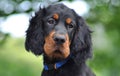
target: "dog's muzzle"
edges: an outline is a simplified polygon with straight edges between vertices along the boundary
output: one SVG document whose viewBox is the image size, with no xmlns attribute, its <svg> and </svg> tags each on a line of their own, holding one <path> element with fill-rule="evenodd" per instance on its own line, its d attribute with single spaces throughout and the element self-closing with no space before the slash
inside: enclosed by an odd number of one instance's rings
<svg viewBox="0 0 120 76">
<path fill-rule="evenodd" d="M 69 56 L 70 52 L 70 47 L 69 49 L 70 43 L 70 42 L 68 34 L 63 35 L 65 34 L 59 34 L 54 31 L 52 31 L 45 39 L 44 50 L 46 55 L 51 58 L 63 58 L 63 59 Z"/>
</svg>

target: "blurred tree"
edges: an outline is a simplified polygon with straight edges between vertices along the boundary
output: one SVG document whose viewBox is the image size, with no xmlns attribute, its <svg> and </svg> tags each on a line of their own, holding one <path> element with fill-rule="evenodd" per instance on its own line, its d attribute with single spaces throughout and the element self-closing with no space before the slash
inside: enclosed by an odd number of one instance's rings
<svg viewBox="0 0 120 76">
<path fill-rule="evenodd" d="M 61 0 L 1 0 L 0 3 L 0 16 L 2 17 L 3 15 L 3 17 L 13 14 L 17 13 L 21 13 L 25 12 L 28 13 L 32 11 L 32 10 L 36 10 L 36 7 L 39 7 L 35 5 L 38 5 L 42 2 L 52 2 L 57 1 L 55 2 L 59 1 L 57 2 L 62 1 L 64 0 Z M 65 0 L 66 1 L 74 1 L 72 0 Z"/>
<path fill-rule="evenodd" d="M 87 21 L 92 25 L 97 26 L 101 25 L 105 30 L 105 36 L 108 38 L 105 40 L 110 41 L 108 42 L 112 44 L 107 44 L 108 48 L 107 46 L 106 49 L 102 49 L 102 50 L 95 47 L 96 49 L 95 53 L 95 57 L 94 62 L 96 63 L 91 63 L 91 64 L 95 69 L 101 73 L 100 76 L 120 76 L 120 63 L 119 65 L 120 61 L 119 62 L 120 54 L 120 26 L 120 0 L 86 0 L 86 1 L 89 5 L 90 6 L 90 10 L 87 17 Z M 106 46 L 105 44 L 101 44 L 101 45 L 105 45 Z"/>
</svg>

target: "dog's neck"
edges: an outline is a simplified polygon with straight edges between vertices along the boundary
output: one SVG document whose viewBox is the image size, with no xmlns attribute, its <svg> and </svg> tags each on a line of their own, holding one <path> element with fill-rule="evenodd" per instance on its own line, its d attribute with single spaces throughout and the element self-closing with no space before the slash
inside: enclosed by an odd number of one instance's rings
<svg viewBox="0 0 120 76">
<path fill-rule="evenodd" d="M 71 57 L 71 56 L 68 57 L 65 59 L 60 60 L 62 59 L 58 60 L 54 59 L 56 60 L 50 60 L 46 57 L 44 55 L 44 70 L 50 70 L 57 69 L 61 67 L 68 62 L 69 59 L 70 61 Z"/>
</svg>

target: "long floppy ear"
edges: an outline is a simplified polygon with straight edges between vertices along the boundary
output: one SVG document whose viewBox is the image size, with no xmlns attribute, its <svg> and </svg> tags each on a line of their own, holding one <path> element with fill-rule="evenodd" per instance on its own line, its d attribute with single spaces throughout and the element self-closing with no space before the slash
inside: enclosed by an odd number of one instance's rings
<svg viewBox="0 0 120 76">
<path fill-rule="evenodd" d="M 76 24 L 77 22 L 77 27 L 75 32 L 73 42 L 71 46 L 72 51 L 73 53 L 73 57 L 76 63 L 77 62 L 78 63 L 85 62 L 86 60 L 87 59 L 92 56 L 91 50 L 92 52 L 91 45 L 92 47 L 91 38 L 91 32 L 89 28 L 86 24 L 83 18 L 77 15 L 77 19 L 75 20 L 77 20 Z"/>
<path fill-rule="evenodd" d="M 26 32 L 26 36 L 25 47 L 27 51 L 32 51 L 35 55 L 39 55 L 43 53 L 43 49 L 44 39 L 44 33 L 43 28 L 44 30 L 43 25 L 43 21 L 42 21 L 45 11 L 44 13 L 45 9 L 44 7 L 43 9 L 39 8 L 41 9 L 37 12 L 36 12 L 34 17 L 32 17 L 31 21 L 30 19 L 30 24 Z"/>
</svg>

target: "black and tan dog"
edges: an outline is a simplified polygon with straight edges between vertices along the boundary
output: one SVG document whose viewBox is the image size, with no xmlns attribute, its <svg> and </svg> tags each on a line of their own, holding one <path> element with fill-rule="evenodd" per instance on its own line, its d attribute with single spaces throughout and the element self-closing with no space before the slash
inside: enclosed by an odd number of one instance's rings
<svg viewBox="0 0 120 76">
<path fill-rule="evenodd" d="M 62 4 L 53 4 L 55 5 L 51 5 L 45 8 L 40 8 L 40 9 L 30 21 L 30 24 L 28 29 L 26 32 L 26 40 L 25 44 L 26 50 L 31 51 L 36 55 L 40 55 L 43 54 L 44 62 L 44 68 L 41 76 L 95 76 L 87 66 L 86 64 L 86 60 L 92 56 L 92 52 L 91 47 L 92 43 L 91 42 L 91 36 L 90 34 L 91 32 L 85 22 L 81 16 L 77 15 L 75 11 L 69 8 Z"/>
</svg>

